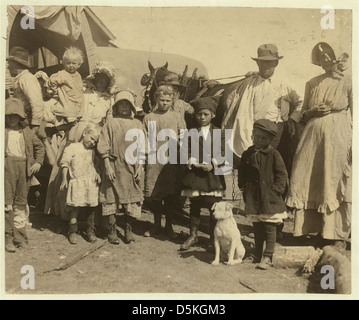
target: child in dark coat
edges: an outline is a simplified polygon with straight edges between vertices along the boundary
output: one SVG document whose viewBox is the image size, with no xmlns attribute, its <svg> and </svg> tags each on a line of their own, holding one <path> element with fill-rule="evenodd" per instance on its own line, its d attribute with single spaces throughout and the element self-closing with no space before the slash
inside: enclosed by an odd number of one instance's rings
<svg viewBox="0 0 359 320">
<path fill-rule="evenodd" d="M 190 212 L 190 237 L 181 245 L 181 250 L 187 250 L 198 241 L 197 233 L 200 222 L 200 213 L 202 208 L 210 209 L 210 237 L 209 250 L 213 249 L 213 235 L 215 224 L 212 208 L 215 203 L 221 201 L 224 195 L 225 185 L 223 177 L 215 174 L 215 168 L 219 166 L 218 158 L 215 153 L 216 148 L 221 154 L 224 149 L 224 136 L 221 131 L 220 139 L 216 139 L 214 132 L 215 129 L 220 130 L 212 125 L 211 121 L 214 119 L 220 96 L 213 96 L 196 99 L 190 104 L 194 105 L 197 122 L 197 128 L 192 130 L 197 134 L 191 134 L 188 144 L 188 155 L 189 159 L 186 173 L 183 180 L 184 189 L 181 196 L 186 196 L 191 199 Z M 198 148 L 198 155 L 194 152 L 193 148 Z M 220 144 L 221 149 L 213 147 Z"/>
<path fill-rule="evenodd" d="M 21 100 L 14 98 L 8 98 L 5 103 L 5 119 L 6 123 L 5 132 L 5 174 L 4 178 L 5 186 L 5 248 L 7 252 L 15 252 L 14 242 L 20 248 L 26 247 L 28 242 L 26 229 L 27 215 L 26 204 L 27 206 L 27 198 L 30 185 L 30 178 L 39 171 L 43 163 L 45 153 L 43 144 L 29 127 L 23 127 L 20 121 L 26 119 L 26 115 L 24 110 L 24 106 Z"/>
<path fill-rule="evenodd" d="M 253 139 L 254 145 L 243 153 L 239 169 L 239 178 L 238 183 L 239 187 L 244 189 L 245 212 L 252 223 L 254 227 L 255 243 L 255 262 L 260 262 L 257 268 L 266 269 L 271 265 L 272 256 L 274 252 L 276 240 L 276 226 L 282 223 L 287 216 L 286 207 L 282 196 L 285 190 L 287 184 L 288 176 L 284 162 L 279 152 L 270 145 L 271 142 L 277 133 L 277 127 L 275 123 L 265 119 L 260 119 L 255 122 L 253 128 Z M 266 247 L 263 254 L 263 249 L 264 241 L 266 241 Z"/>
</svg>

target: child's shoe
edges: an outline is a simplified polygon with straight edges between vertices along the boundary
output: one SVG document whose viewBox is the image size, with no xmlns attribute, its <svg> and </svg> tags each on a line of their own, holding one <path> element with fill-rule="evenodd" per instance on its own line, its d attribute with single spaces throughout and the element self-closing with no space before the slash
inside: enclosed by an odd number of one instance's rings
<svg viewBox="0 0 359 320">
<path fill-rule="evenodd" d="M 16 248 L 13 242 L 13 239 L 11 235 L 9 234 L 5 234 L 5 248 L 6 252 L 12 252 L 10 253 L 16 252 Z"/>
<path fill-rule="evenodd" d="M 178 237 L 177 233 L 175 233 L 171 225 L 167 225 L 165 228 L 165 233 L 167 237 L 171 240 L 177 239 Z"/>
<path fill-rule="evenodd" d="M 126 223 L 125 230 L 125 243 L 128 244 L 132 242 L 135 242 L 135 240 L 133 236 L 132 230 L 132 226 L 128 223 Z"/>
<path fill-rule="evenodd" d="M 116 226 L 117 225 L 113 225 L 115 224 L 109 226 L 108 241 L 112 244 L 116 245 L 120 244 L 120 241 L 117 235 Z"/>
<path fill-rule="evenodd" d="M 86 234 L 87 241 L 91 243 L 95 243 L 97 241 L 97 237 L 95 235 L 94 228 L 89 228 L 87 229 L 85 234 Z"/>
<path fill-rule="evenodd" d="M 144 237 L 153 237 L 160 234 L 162 230 L 162 227 L 159 225 L 154 225 L 152 228 L 144 233 Z"/>
<path fill-rule="evenodd" d="M 75 245 L 77 244 L 77 236 L 75 232 L 70 232 L 68 235 L 68 240 L 70 244 Z"/>
<path fill-rule="evenodd" d="M 264 256 L 264 257 L 260 263 L 258 264 L 257 268 L 262 270 L 266 270 L 270 268 L 272 265 L 271 258 L 268 256 Z"/>
</svg>

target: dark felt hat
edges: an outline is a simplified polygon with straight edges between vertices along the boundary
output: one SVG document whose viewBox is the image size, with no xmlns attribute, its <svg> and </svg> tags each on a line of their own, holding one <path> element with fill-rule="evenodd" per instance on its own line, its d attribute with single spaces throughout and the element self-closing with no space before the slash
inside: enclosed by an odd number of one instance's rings
<svg viewBox="0 0 359 320">
<path fill-rule="evenodd" d="M 15 46 L 11 48 L 9 55 L 6 59 L 6 60 L 10 60 L 15 61 L 27 67 L 28 68 L 30 67 L 29 60 L 29 52 L 27 49 L 17 46 Z"/>
<path fill-rule="evenodd" d="M 252 59 L 256 61 L 260 60 L 271 61 L 275 60 L 279 60 L 283 58 L 283 56 L 279 56 L 278 49 L 276 45 L 274 44 L 264 44 L 260 46 L 259 46 L 257 50 L 257 58 L 253 58 L 252 56 Z"/>
<path fill-rule="evenodd" d="M 173 73 L 169 73 L 171 74 L 166 75 L 164 79 L 164 80 L 159 83 L 161 85 L 170 85 L 175 86 L 180 88 L 184 88 L 184 86 L 179 82 L 179 78 L 177 74 Z"/>
<path fill-rule="evenodd" d="M 10 115 L 15 114 L 21 117 L 22 119 L 26 119 L 27 118 L 25 112 L 23 103 L 20 99 L 14 98 L 7 98 L 5 102 L 5 115 Z"/>
<path fill-rule="evenodd" d="M 219 101 L 221 97 L 220 95 L 215 95 L 217 96 L 212 96 L 208 97 L 198 98 L 190 102 L 190 103 L 194 108 L 196 113 L 203 109 L 207 109 L 211 111 L 215 114 L 218 106 Z"/>
<path fill-rule="evenodd" d="M 278 131 L 277 125 L 273 122 L 267 119 L 260 119 L 254 122 L 253 128 L 255 128 L 260 129 L 269 133 L 275 136 L 277 135 Z"/>
</svg>

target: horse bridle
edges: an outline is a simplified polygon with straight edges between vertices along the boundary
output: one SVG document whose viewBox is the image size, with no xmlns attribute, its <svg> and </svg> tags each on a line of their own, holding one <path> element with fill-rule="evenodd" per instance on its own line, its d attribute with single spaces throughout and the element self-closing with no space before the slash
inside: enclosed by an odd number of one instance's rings
<svg viewBox="0 0 359 320">
<path fill-rule="evenodd" d="M 159 69 L 160 68 L 156 68 L 149 78 L 147 86 L 146 85 L 145 90 L 144 99 L 146 99 L 147 100 L 151 111 L 152 111 L 153 107 L 150 96 L 150 92 L 152 89 L 153 84 L 155 84 L 155 89 L 159 88 L 158 87 L 158 84 L 156 78 L 157 72 Z"/>
</svg>

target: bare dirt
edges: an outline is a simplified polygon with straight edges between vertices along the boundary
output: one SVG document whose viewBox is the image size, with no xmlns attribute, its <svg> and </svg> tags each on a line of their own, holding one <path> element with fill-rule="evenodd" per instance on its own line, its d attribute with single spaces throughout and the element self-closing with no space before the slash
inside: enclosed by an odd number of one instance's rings
<svg viewBox="0 0 359 320">
<path fill-rule="evenodd" d="M 151 226 L 153 215 L 145 209 L 142 217 L 134 226 L 135 242 L 128 245 L 122 242 L 117 246 L 108 243 L 63 271 L 52 271 L 70 258 L 94 245 L 86 242 L 81 236 L 76 246 L 68 244 L 65 234 L 66 224 L 57 217 L 34 213 L 29 216 L 33 227 L 28 228 L 29 248 L 5 255 L 6 266 L 6 291 L 10 294 L 79 294 L 102 293 L 172 293 L 237 294 L 260 293 L 317 293 L 318 285 L 311 283 L 311 278 L 304 276 L 296 269 L 280 269 L 272 268 L 264 271 L 256 269 L 256 265 L 247 261 L 233 267 L 222 264 L 216 267 L 210 264 L 214 256 L 206 251 L 209 235 L 200 231 L 200 244 L 187 252 L 179 252 L 180 245 L 188 235 L 188 227 L 184 218 L 173 228 L 180 235 L 177 241 L 168 241 L 164 234 L 154 238 L 146 238 L 141 235 Z M 253 250 L 252 227 L 242 215 L 235 215 L 248 254 Z M 21 269 L 25 265 L 32 265 L 35 271 L 35 290 L 23 290 L 20 285 L 22 276 Z M 292 240 L 291 232 L 292 222 L 285 223 L 283 244 L 290 244 Z M 118 230 L 123 236 L 123 217 L 118 216 Z"/>
</svg>

